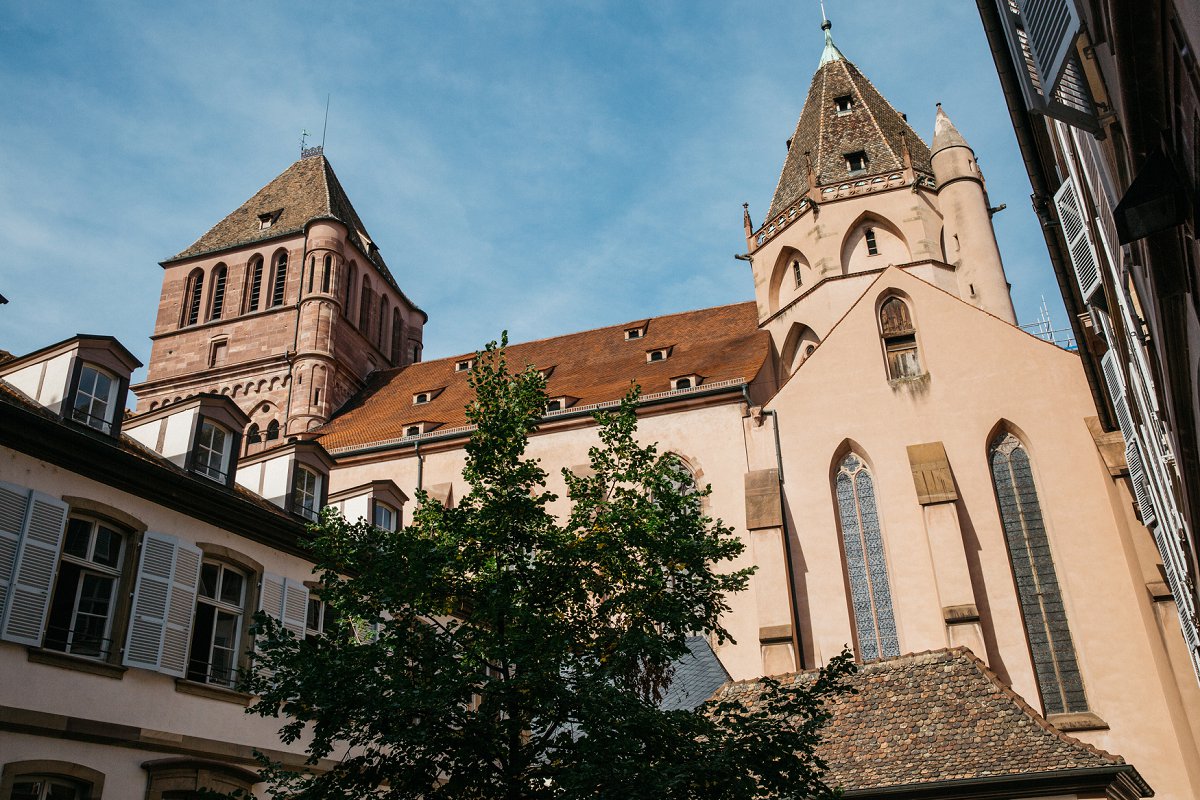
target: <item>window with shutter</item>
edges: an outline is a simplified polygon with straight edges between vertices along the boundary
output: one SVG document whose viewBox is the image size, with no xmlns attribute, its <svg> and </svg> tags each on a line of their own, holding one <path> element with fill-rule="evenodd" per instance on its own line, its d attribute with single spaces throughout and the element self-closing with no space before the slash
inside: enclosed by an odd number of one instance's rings
<svg viewBox="0 0 1200 800">
<path fill-rule="evenodd" d="M 1089 301 L 1101 285 L 1098 258 L 1089 233 L 1079 196 L 1072 181 L 1068 178 L 1055 194 L 1054 200 L 1068 251 L 1081 293 L 1085 301 Z"/>
<path fill-rule="evenodd" d="M 112 651 L 111 631 L 120 582 L 124 547 L 129 534 L 102 520 L 73 515 L 68 522 L 42 647 L 90 658 L 107 659 Z"/>
<path fill-rule="evenodd" d="M 8 590 L 24 525 L 28 501 L 28 490 L 23 487 L 0 482 L 0 620 L 5 615 Z"/>
<path fill-rule="evenodd" d="M 147 532 L 143 538 L 123 664 L 162 672 L 177 677 L 184 677 L 187 658 L 188 635 L 192 626 L 196 589 L 202 552 L 197 547 L 161 533 Z"/>
<path fill-rule="evenodd" d="M 7 595 L 0 638 L 32 646 L 40 645 L 44 628 L 68 510 L 68 506 L 60 500 L 35 492 L 30 493 L 23 529 L 17 549 Z"/>
<path fill-rule="evenodd" d="M 247 576 L 244 572 L 221 562 L 205 561 L 201 564 L 199 585 L 195 599 L 195 616 L 191 631 L 189 654 L 187 662 L 187 678 L 194 681 L 231 687 L 236 682 L 241 651 L 240 643 L 246 598 Z"/>
</svg>

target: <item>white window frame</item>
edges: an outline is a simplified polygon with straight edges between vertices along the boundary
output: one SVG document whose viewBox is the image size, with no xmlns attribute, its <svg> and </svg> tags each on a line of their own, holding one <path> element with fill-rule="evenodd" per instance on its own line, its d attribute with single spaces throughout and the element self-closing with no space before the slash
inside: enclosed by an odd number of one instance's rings
<svg viewBox="0 0 1200 800">
<path fill-rule="evenodd" d="M 379 500 L 373 500 L 372 522 L 376 527 L 386 531 L 393 532 L 396 530 L 396 523 L 398 515 L 397 510 L 389 504 L 383 502 Z M 388 516 L 388 525 L 380 525 L 380 513 L 385 512 Z"/>
<path fill-rule="evenodd" d="M 111 433 L 117 402 L 117 396 L 120 380 L 116 375 L 100 367 L 84 362 L 81 366 L 78 381 L 72 401 L 70 416 L 75 421 L 106 433 Z M 104 398 L 96 392 L 98 379 L 102 377 L 109 381 L 108 393 Z M 102 416 L 93 413 L 98 403 L 104 403 L 105 412 Z M 89 389 L 85 389 L 85 380 L 91 374 L 96 376 Z M 85 398 L 86 409 L 81 409 L 80 400 Z"/>
<path fill-rule="evenodd" d="M 222 484 L 228 483 L 229 472 L 234 436 L 233 432 L 221 425 L 202 417 L 199 421 L 193 453 L 193 472 Z M 204 437 L 207 429 L 224 436 L 221 450 L 212 447 L 211 440 L 205 442 Z M 220 464 L 215 469 L 212 463 L 214 459 Z"/>
<path fill-rule="evenodd" d="M 108 659 L 111 654 L 113 624 L 122 586 L 122 570 L 127 546 L 131 537 L 130 532 L 92 516 L 82 515 L 71 515 L 68 519 L 56 572 L 55 585 L 50 598 L 52 607 L 62 575 L 62 562 L 68 562 L 80 568 L 80 578 L 75 587 L 70 616 L 70 624 L 61 651 L 81 657 L 104 661 Z M 101 639 L 102 645 L 99 653 L 84 653 L 75 651 L 74 643 L 76 620 L 80 614 L 79 605 L 84 583 L 84 577 L 89 574 L 112 580 L 112 588 Z M 117 536 L 120 542 L 114 568 L 98 563 L 94 559 L 98 530 L 102 526 Z M 71 523 L 77 521 L 89 523 L 88 541 L 85 555 L 81 557 L 65 552 Z M 49 623 L 51 615 L 48 609 L 43 643 L 44 648 L 50 637 Z"/>
<path fill-rule="evenodd" d="M 320 500 L 322 481 L 322 474 L 307 466 L 296 464 L 292 485 L 292 512 L 312 521 L 317 521 L 320 510 Z M 302 475 L 310 476 L 312 480 L 310 492 L 307 479 L 304 485 L 298 485 L 298 481 Z"/>
<path fill-rule="evenodd" d="M 204 680 L 199 682 L 220 686 L 231 687 L 236 683 L 241 655 L 241 639 L 247 599 L 247 590 L 253 575 L 246 570 L 215 559 L 204 559 L 201 564 L 200 575 L 197 581 L 196 602 L 196 613 L 193 620 L 186 675 L 189 680 L 196 680 L 192 675 L 192 665 L 198 661 L 196 653 L 192 652 L 198 621 L 200 605 L 206 605 L 215 609 L 204 664 L 206 668 Z M 216 646 L 216 630 L 222 612 L 235 618 L 231 649 L 226 647 L 230 655 L 230 673 L 228 681 L 213 678 L 213 653 Z M 225 575 L 231 572 L 241 577 L 242 583 L 239 601 L 236 605 L 221 599 Z M 204 566 L 215 566 L 218 570 L 214 594 L 216 598 L 202 594 Z"/>
</svg>

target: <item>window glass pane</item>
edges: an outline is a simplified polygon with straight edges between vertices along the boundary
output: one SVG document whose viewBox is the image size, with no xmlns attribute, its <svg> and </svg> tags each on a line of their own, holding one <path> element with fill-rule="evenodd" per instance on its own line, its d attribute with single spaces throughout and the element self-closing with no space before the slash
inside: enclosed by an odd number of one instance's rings
<svg viewBox="0 0 1200 800">
<path fill-rule="evenodd" d="M 35 779 L 21 779 L 16 782 L 13 787 L 11 796 L 13 800 L 41 800 L 44 787 L 43 781 Z"/>
<path fill-rule="evenodd" d="M 92 560 L 98 564 L 114 568 L 118 568 L 122 539 L 119 533 L 103 525 L 98 525 Z"/>
<path fill-rule="evenodd" d="M 306 628 L 312 631 L 321 631 L 321 626 L 320 612 L 321 610 L 321 600 L 310 595 L 307 606 L 306 623 Z"/>
<path fill-rule="evenodd" d="M 209 682 L 209 664 L 211 656 L 211 649 L 216 610 L 214 606 L 204 602 L 198 602 L 192 633 L 188 671 L 187 676 L 190 680 L 201 682 Z"/>
<path fill-rule="evenodd" d="M 73 518 L 69 520 L 63 547 L 63 553 L 85 560 L 88 556 L 88 550 L 94 523 L 89 520 Z"/>
<path fill-rule="evenodd" d="M 217 587 L 220 569 L 218 565 L 210 563 L 204 563 L 201 568 L 200 585 L 199 592 L 202 596 L 215 599 L 217 596 Z"/>
<path fill-rule="evenodd" d="M 92 427 L 107 431 L 109 423 L 109 411 L 113 382 L 110 376 L 86 365 L 81 368 L 79 381 L 76 391 L 73 414 L 74 418 Z"/>
<path fill-rule="evenodd" d="M 106 655 L 108 651 L 107 628 L 115 581 L 112 577 L 98 575 L 91 573 L 84 573 L 70 640 L 70 652 L 75 654 L 96 657 Z"/>
<path fill-rule="evenodd" d="M 851 593 L 851 603 L 858 640 L 860 660 L 869 660 L 899 655 L 899 647 L 891 601 L 885 554 L 871 475 L 863 462 L 855 454 L 848 454 L 842 462 L 835 480 L 835 493 L 838 505 L 846 567 Z"/>
<path fill-rule="evenodd" d="M 393 519 L 393 510 L 385 504 L 376 502 L 375 506 L 374 523 L 376 526 L 389 531 L 394 530 Z"/>
<path fill-rule="evenodd" d="M 50 785 L 49 790 L 46 796 L 48 800 L 74 800 L 82 796 L 78 789 L 63 783 L 56 782 Z"/>
<path fill-rule="evenodd" d="M 226 569 L 223 572 L 221 587 L 220 600 L 223 602 L 241 607 L 242 602 L 242 596 L 244 585 L 244 579 L 241 574 L 232 570 Z"/>
<path fill-rule="evenodd" d="M 1040 691 L 1047 714 L 1082 712 L 1088 708 L 1070 631 L 1027 453 L 1017 438 L 1005 432 L 993 443 L 991 455 L 993 479 L 1021 608 Z"/>
<path fill-rule="evenodd" d="M 218 611 L 214 631 L 210 674 L 213 682 L 228 685 L 232 683 L 234 678 L 234 668 L 236 661 L 236 644 L 237 630 L 239 617 L 222 611 Z"/>
</svg>

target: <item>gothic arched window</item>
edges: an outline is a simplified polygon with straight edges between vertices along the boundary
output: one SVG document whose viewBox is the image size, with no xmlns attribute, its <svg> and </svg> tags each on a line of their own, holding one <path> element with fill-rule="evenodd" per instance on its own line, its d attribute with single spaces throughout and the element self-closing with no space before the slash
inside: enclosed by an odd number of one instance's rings
<svg viewBox="0 0 1200 800">
<path fill-rule="evenodd" d="M 280 423 L 276 420 L 271 420 L 268 424 L 266 429 L 265 438 L 266 441 L 270 441 L 278 439 L 280 435 Z"/>
<path fill-rule="evenodd" d="M 182 322 L 183 326 L 195 325 L 199 320 L 204 274 L 201 269 L 196 269 L 191 273 L 186 284 L 184 314 Z"/>
<path fill-rule="evenodd" d="M 247 313 L 257 311 L 259 307 L 262 283 L 264 264 L 263 258 L 257 255 L 251 263 L 250 268 L 250 281 L 248 293 L 248 300 L 246 310 Z"/>
<path fill-rule="evenodd" d="M 246 444 L 257 444 L 262 441 L 262 437 L 258 423 L 252 423 L 247 430 L 246 437 Z"/>
<path fill-rule="evenodd" d="M 281 251 L 277 256 L 275 261 L 271 296 L 269 305 L 272 307 L 282 305 L 284 301 L 284 296 L 286 284 L 288 264 L 287 252 Z"/>
<path fill-rule="evenodd" d="M 880 308 L 879 316 L 880 330 L 886 354 L 889 380 L 920 377 L 922 373 L 916 340 L 916 333 L 908 305 L 899 297 L 890 297 Z"/>
<path fill-rule="evenodd" d="M 380 350 L 383 350 L 385 343 L 385 328 L 389 314 L 388 313 L 389 304 L 386 296 L 380 296 L 379 315 L 376 327 L 375 340 Z"/>
<path fill-rule="evenodd" d="M 224 264 L 220 264 L 214 269 L 212 295 L 210 305 L 209 319 L 220 319 L 222 315 L 224 302 L 227 279 L 227 269 Z"/>
<path fill-rule="evenodd" d="M 358 326 L 360 331 L 364 336 L 368 336 L 370 319 L 371 293 L 368 278 L 364 274 L 362 284 L 359 308 L 359 319 Z"/>
<path fill-rule="evenodd" d="M 307 290 L 308 293 L 312 293 L 314 286 L 316 261 L 315 256 L 311 256 L 308 275 Z"/>
<path fill-rule="evenodd" d="M 393 309 L 392 317 L 391 338 L 390 353 L 391 361 L 393 366 L 399 366 L 401 361 L 402 322 L 400 313 L 398 308 Z"/>
<path fill-rule="evenodd" d="M 900 653 L 872 475 L 860 457 L 850 452 L 841 460 L 835 482 L 835 488 L 846 567 L 849 580 L 852 606 L 860 659 L 864 661 L 896 656 Z"/>
<path fill-rule="evenodd" d="M 329 293 L 331 286 L 332 258 L 330 255 L 325 255 L 323 262 L 323 268 L 321 285 L 323 293 Z"/>
<path fill-rule="evenodd" d="M 352 319 L 351 314 L 351 308 L 354 288 L 356 281 L 356 268 L 353 262 L 347 266 L 347 275 L 344 286 L 343 311 L 344 316 L 348 320 Z"/>
<path fill-rule="evenodd" d="M 1019 439 L 1009 432 L 1002 432 L 993 441 L 989 450 L 990 466 L 1016 586 L 1040 690 L 1046 714 L 1087 712 L 1087 703 L 1061 593 L 1041 512 L 1028 454 Z"/>
</svg>

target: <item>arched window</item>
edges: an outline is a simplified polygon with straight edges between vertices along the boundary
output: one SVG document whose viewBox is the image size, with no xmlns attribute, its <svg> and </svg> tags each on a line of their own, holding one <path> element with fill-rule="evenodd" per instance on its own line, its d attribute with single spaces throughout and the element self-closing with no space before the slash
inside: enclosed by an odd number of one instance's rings
<svg viewBox="0 0 1200 800">
<path fill-rule="evenodd" d="M 363 275 L 359 308 L 359 318 L 358 327 L 365 337 L 368 334 L 370 318 L 370 304 L 371 292 L 367 275 Z"/>
<path fill-rule="evenodd" d="M 189 275 L 185 293 L 185 304 L 182 325 L 187 326 L 195 325 L 199 320 L 204 274 L 202 270 L 196 269 Z"/>
<path fill-rule="evenodd" d="M 375 336 L 375 340 L 380 350 L 383 350 L 385 343 L 385 328 L 388 317 L 388 309 L 389 305 L 386 296 L 380 296 L 379 312 Z"/>
<path fill-rule="evenodd" d="M 916 340 L 916 334 L 909 307 L 903 300 L 897 297 L 891 297 L 881 305 L 879 315 L 880 329 L 886 355 L 889 379 L 894 380 L 919 377 L 923 374 L 920 362 Z"/>
<path fill-rule="evenodd" d="M 332 259 L 331 255 L 325 255 L 323 262 L 323 268 L 321 285 L 322 287 L 322 292 L 327 293 L 330 291 L 331 285 Z"/>
<path fill-rule="evenodd" d="M 288 264 L 288 259 L 286 251 L 281 251 L 276 257 L 275 261 L 271 295 L 269 304 L 272 308 L 283 304 L 286 284 Z"/>
<path fill-rule="evenodd" d="M 227 279 L 227 268 L 224 264 L 220 264 L 214 269 L 213 278 L 212 298 L 211 296 L 209 319 L 220 319 L 222 315 L 224 302 Z"/>
<path fill-rule="evenodd" d="M 314 286 L 316 261 L 314 256 L 310 256 L 310 262 L 308 276 L 307 292 L 312 293 Z"/>
<path fill-rule="evenodd" d="M 346 319 L 352 319 L 351 310 L 354 288 L 356 281 L 356 268 L 353 262 L 347 268 L 347 275 L 343 291 L 344 295 L 343 302 L 343 313 Z"/>
<path fill-rule="evenodd" d="M 852 452 L 841 460 L 835 482 L 835 487 L 846 567 L 849 580 L 852 606 L 860 659 L 864 661 L 896 656 L 900 653 L 872 475 L 863 460 Z"/>
<path fill-rule="evenodd" d="M 401 361 L 402 322 L 400 313 L 398 308 L 393 309 L 392 317 L 391 340 L 390 351 L 391 361 L 393 366 L 399 366 Z"/>
<path fill-rule="evenodd" d="M 256 256 L 250 264 L 250 277 L 248 293 L 248 298 L 246 310 L 247 313 L 257 311 L 259 307 L 261 293 L 264 263 L 262 256 Z"/>
<path fill-rule="evenodd" d="M 262 436 L 260 428 L 257 423 L 252 423 L 247 430 L 246 437 L 246 441 L 248 445 L 259 444 L 262 440 Z"/>
<path fill-rule="evenodd" d="M 265 440 L 270 441 L 278 439 L 280 435 L 280 423 L 276 420 L 271 420 L 268 424 L 266 429 Z"/>
<path fill-rule="evenodd" d="M 1027 452 L 1017 437 L 1008 432 L 1001 432 L 992 442 L 989 453 L 993 481 L 1033 661 L 1046 714 L 1086 712 L 1087 703 L 1031 469 Z"/>
</svg>

